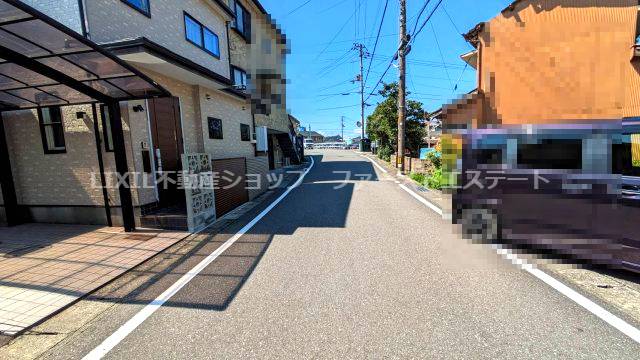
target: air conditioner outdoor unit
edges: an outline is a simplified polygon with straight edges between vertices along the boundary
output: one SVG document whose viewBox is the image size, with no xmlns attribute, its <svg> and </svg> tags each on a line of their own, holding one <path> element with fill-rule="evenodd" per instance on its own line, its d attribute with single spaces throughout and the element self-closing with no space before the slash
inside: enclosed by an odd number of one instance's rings
<svg viewBox="0 0 640 360">
<path fill-rule="evenodd" d="M 256 150 L 264 152 L 268 151 L 267 127 L 265 126 L 259 126 L 261 127 L 256 127 L 255 131 L 256 137 Z"/>
</svg>

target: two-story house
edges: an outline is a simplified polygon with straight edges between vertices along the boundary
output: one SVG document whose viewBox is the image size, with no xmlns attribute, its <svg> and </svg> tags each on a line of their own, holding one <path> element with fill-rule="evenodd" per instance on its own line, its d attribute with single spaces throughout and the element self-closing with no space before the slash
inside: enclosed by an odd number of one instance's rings
<svg viewBox="0 0 640 360">
<path fill-rule="evenodd" d="M 464 36 L 476 50 L 462 55 L 462 59 L 477 70 L 477 94 L 470 94 L 458 104 L 445 108 L 444 116 L 464 118 L 476 127 L 569 122 L 597 119 L 618 119 L 637 115 L 640 98 L 637 93 L 640 70 L 633 49 L 638 33 L 638 0 L 621 0 L 607 1 L 587 0 L 578 2 L 569 0 L 519 0 L 514 2 L 493 19 L 479 24 Z"/>
<path fill-rule="evenodd" d="M 284 99 L 285 80 L 280 81 L 282 89 L 261 93 L 262 97 L 252 96 L 252 66 L 262 61 L 254 59 L 251 37 L 260 33 L 248 11 L 259 9 L 261 17 L 255 16 L 255 21 L 274 31 L 266 11 L 256 1 L 242 6 L 220 0 L 143 0 L 64 1 L 23 0 L 29 5 L 65 25 L 109 53 L 126 62 L 171 96 L 137 97 L 120 102 L 125 147 L 125 163 L 130 173 L 131 197 L 135 224 L 144 226 L 183 227 L 182 217 L 160 215 L 184 215 L 185 195 L 179 186 L 183 154 L 207 153 L 213 161 L 213 172 L 225 175 L 226 186 L 217 186 L 214 192 L 216 213 L 220 216 L 264 191 L 267 183 L 264 175 L 269 171 L 269 149 L 257 150 L 256 143 L 258 117 L 255 112 L 265 104 L 253 98 Z M 118 184 L 116 173 L 123 174 L 123 165 L 116 171 L 118 161 L 110 117 L 115 115 L 105 106 L 98 104 L 43 107 L 34 110 L 3 113 L 4 131 L 9 152 L 16 200 L 21 210 L 20 221 L 99 224 L 132 224 L 128 201 L 120 201 L 123 195 L 118 186 L 108 186 L 113 182 Z M 99 59 L 80 53 L 73 59 L 83 72 L 94 69 L 106 72 L 113 78 L 102 84 L 117 93 L 130 84 L 117 79 L 122 69 L 101 63 Z M 244 49 L 232 51 L 230 38 L 242 37 L 248 45 Z M 282 42 L 281 47 L 287 47 L 280 32 L 273 40 Z M 246 186 L 249 175 L 261 180 Z M 282 99 L 276 109 L 287 109 Z M 282 127 L 272 126 L 273 130 L 281 131 Z M 39 35 L 46 41 L 47 33 Z"/>
<path fill-rule="evenodd" d="M 293 163 L 298 163 L 302 160 L 300 151 L 296 147 L 296 124 L 289 116 L 286 105 L 286 55 L 290 52 L 286 37 L 274 22 L 270 15 L 258 1 L 250 0 L 229 0 L 229 5 L 235 10 L 236 18 L 232 25 L 230 40 L 231 61 L 232 69 L 236 83 L 246 85 L 250 93 L 256 127 L 266 129 L 268 140 L 268 147 L 267 154 L 270 169 L 275 169 Z"/>
</svg>

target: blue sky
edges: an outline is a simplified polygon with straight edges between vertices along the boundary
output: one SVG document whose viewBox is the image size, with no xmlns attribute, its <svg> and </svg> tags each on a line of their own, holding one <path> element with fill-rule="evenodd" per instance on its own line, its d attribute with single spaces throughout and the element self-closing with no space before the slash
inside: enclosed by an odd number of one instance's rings
<svg viewBox="0 0 640 360">
<path fill-rule="evenodd" d="M 288 89 L 288 108 L 305 126 L 327 135 L 340 134 L 340 116 L 345 116 L 345 139 L 360 135 L 356 123 L 360 118 L 358 83 L 351 83 L 360 70 L 357 52 L 350 50 L 355 42 L 362 42 L 372 54 L 385 0 L 313 0 L 299 8 L 307 0 L 260 0 L 288 36 L 292 51 L 287 60 L 287 74 L 290 83 Z M 423 102 L 426 111 L 434 111 L 452 99 L 475 88 L 475 70 L 466 66 L 458 56 L 473 49 L 460 35 L 482 21 L 489 20 L 510 4 L 512 0 L 445 0 L 416 39 L 408 59 L 407 87 L 410 92 L 409 98 Z M 371 92 L 389 63 L 390 59 L 398 45 L 398 0 L 390 0 L 365 91 L 365 97 Z M 411 33 L 416 23 L 416 15 L 426 0 L 407 0 L 408 30 Z M 395 81 L 399 75 L 397 69 L 393 66 L 384 78 L 388 82 Z M 365 116 L 372 112 L 380 98 L 374 95 L 366 103 L 373 105 L 365 109 Z M 432 0 L 422 16 L 420 23 L 424 20 L 438 0 Z M 371 60 L 365 59 L 365 72 Z"/>
</svg>

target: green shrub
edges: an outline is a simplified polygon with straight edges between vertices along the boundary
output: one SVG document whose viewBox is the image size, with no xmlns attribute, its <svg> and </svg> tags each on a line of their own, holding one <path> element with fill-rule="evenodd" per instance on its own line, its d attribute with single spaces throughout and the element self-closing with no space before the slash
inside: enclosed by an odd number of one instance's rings
<svg viewBox="0 0 640 360">
<path fill-rule="evenodd" d="M 429 160 L 436 169 L 440 169 L 442 166 L 442 158 L 440 153 L 438 152 L 432 151 L 427 154 L 427 160 Z"/>
<path fill-rule="evenodd" d="M 425 185 L 425 180 L 426 182 L 427 175 L 426 175 L 422 173 L 411 173 L 409 176 L 411 179 L 422 185 Z"/>
<path fill-rule="evenodd" d="M 378 151 L 378 157 L 385 161 L 389 162 L 391 159 L 391 155 L 393 154 L 393 150 L 391 147 L 387 146 L 382 146 Z"/>
<path fill-rule="evenodd" d="M 441 168 L 437 168 L 429 177 L 426 178 L 426 183 L 427 187 L 438 190 L 441 190 L 446 184 L 446 179 L 443 175 L 442 170 Z"/>
</svg>

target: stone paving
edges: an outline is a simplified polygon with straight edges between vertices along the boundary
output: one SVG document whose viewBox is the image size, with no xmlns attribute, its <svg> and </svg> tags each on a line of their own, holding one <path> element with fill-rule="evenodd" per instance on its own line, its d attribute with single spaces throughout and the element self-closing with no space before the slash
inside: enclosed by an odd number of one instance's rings
<svg viewBox="0 0 640 360">
<path fill-rule="evenodd" d="M 27 224 L 9 228 L 0 228 L 0 334 L 13 335 L 19 333 L 62 309 L 144 261 L 189 235 L 188 233 L 153 230 L 140 230 L 133 233 L 125 233 L 123 229 L 97 226 L 38 224 Z"/>
</svg>

